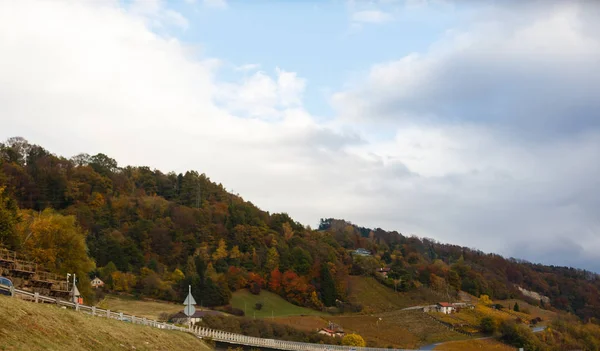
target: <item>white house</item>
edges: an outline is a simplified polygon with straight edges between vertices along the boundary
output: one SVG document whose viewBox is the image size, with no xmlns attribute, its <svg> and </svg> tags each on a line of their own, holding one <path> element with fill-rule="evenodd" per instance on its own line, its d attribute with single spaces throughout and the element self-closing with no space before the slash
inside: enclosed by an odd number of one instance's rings
<svg viewBox="0 0 600 351">
<path fill-rule="evenodd" d="M 455 310 L 455 306 L 454 308 L 453 304 L 446 302 L 440 302 L 437 304 L 437 308 L 439 312 L 446 314 L 450 314 L 454 312 Z"/>
<path fill-rule="evenodd" d="M 91 282 L 91 286 L 95 288 L 102 287 L 104 286 L 104 282 L 100 279 L 97 277 L 95 277 Z"/>
</svg>

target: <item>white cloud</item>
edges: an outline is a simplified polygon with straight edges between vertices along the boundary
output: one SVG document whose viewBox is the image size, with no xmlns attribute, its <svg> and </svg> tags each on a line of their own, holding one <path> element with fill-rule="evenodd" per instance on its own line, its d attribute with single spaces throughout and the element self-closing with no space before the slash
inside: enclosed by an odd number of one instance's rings
<svg viewBox="0 0 600 351">
<path fill-rule="evenodd" d="M 237 71 L 252 71 L 256 70 L 260 68 L 260 64 L 244 64 L 233 68 Z"/>
<path fill-rule="evenodd" d="M 143 18 L 153 27 L 162 28 L 166 26 L 175 26 L 186 30 L 189 26 L 188 20 L 180 13 L 171 9 L 167 9 L 163 0 L 134 0 L 130 6 L 131 13 L 141 16 Z"/>
<path fill-rule="evenodd" d="M 203 4 L 206 6 L 216 8 L 227 8 L 228 4 L 227 4 L 226 0 L 203 0 Z"/>
<path fill-rule="evenodd" d="M 352 13 L 352 19 L 354 22 L 371 23 L 381 23 L 389 21 L 393 19 L 393 15 L 377 10 L 363 10 L 365 11 L 360 11 Z"/>
<path fill-rule="evenodd" d="M 325 125 L 303 108 L 303 95 L 308 82 L 295 73 L 279 69 L 254 72 L 238 82 L 225 83 L 214 79 L 219 60 L 190 54 L 190 48 L 176 39 L 154 34 L 148 18 L 164 19 L 169 8 L 148 2 L 145 8 L 124 10 L 109 2 L 18 1 L 0 3 L 0 138 L 21 135 L 61 155 L 104 152 L 124 164 L 147 165 L 167 171 L 197 169 L 268 211 L 285 211 L 306 224 L 315 224 L 320 217 L 346 218 L 362 225 L 394 229 L 478 248 L 561 264 L 565 262 L 598 269 L 598 207 L 600 136 L 597 120 L 597 66 L 594 15 L 586 19 L 571 7 L 553 7 L 538 15 L 530 11 L 520 12 L 519 20 L 474 27 L 474 31 L 451 34 L 428 52 L 373 66 L 362 85 L 334 95 L 339 117 Z M 574 111 L 594 111 L 590 118 L 572 117 L 581 126 L 552 140 L 514 133 L 513 127 L 531 132 L 564 121 L 564 113 L 533 115 L 520 122 L 508 117 L 476 118 L 488 106 L 498 113 L 525 116 L 522 111 L 543 112 L 546 105 L 562 112 L 571 101 Z M 526 90 L 511 84 L 516 79 Z"/>
<path fill-rule="evenodd" d="M 257 72 L 251 76 L 244 78 L 241 84 L 237 83 L 230 83 L 222 84 L 217 99 L 230 111 L 239 113 L 253 117 L 268 118 L 277 118 L 282 116 L 283 110 L 290 108 L 297 108 L 301 106 L 304 91 L 306 83 L 304 79 L 298 77 L 296 73 L 292 72 L 288 72 L 277 68 L 275 71 L 276 77 L 274 78 L 261 71 Z"/>
</svg>

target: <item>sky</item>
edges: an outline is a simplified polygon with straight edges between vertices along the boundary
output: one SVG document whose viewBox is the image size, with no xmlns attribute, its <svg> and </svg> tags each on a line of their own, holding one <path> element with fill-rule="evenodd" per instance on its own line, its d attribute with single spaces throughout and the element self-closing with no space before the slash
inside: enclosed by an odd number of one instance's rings
<svg viewBox="0 0 600 351">
<path fill-rule="evenodd" d="M 165 171 L 197 170 L 268 212 L 286 212 L 301 223 L 315 227 L 321 218 L 342 218 L 362 226 L 390 230 L 547 264 L 568 265 L 600 272 L 600 94 L 600 6 L 593 1 L 320 0 L 181 0 L 137 0 L 41 1 L 0 1 L 0 140 L 19 135 L 59 155 L 106 153 L 123 165 L 145 165 Z"/>
</svg>

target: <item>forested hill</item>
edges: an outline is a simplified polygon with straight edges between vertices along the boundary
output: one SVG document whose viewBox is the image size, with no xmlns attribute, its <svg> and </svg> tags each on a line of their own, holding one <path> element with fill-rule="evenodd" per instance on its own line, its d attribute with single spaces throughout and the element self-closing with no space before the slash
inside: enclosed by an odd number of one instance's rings
<svg viewBox="0 0 600 351">
<path fill-rule="evenodd" d="M 512 258 L 508 259 L 496 254 L 487 254 L 480 251 L 454 245 L 443 244 L 429 238 L 406 237 L 397 232 L 389 232 L 379 228 L 373 229 L 357 226 L 345 221 L 330 218 L 321 220 L 319 230 L 333 233 L 336 241 L 345 247 L 365 247 L 392 269 L 388 276 L 409 283 L 421 283 L 444 292 L 447 285 L 452 291 L 461 290 L 476 296 L 485 294 L 497 299 L 520 297 L 535 305 L 569 311 L 586 319 L 590 317 L 600 318 L 600 276 L 596 273 L 574 268 L 542 265 Z M 519 287 L 535 293 L 523 295 Z"/>
<path fill-rule="evenodd" d="M 521 297 L 516 285 L 549 297 L 550 302 L 530 301 L 548 308 L 554 307 L 574 312 L 583 317 L 600 317 L 599 281 L 597 276 L 581 270 L 535 265 L 415 237 L 405 237 L 398 233 L 357 227 L 343 221 L 323 220 L 319 231 L 306 228 L 285 214 L 265 212 L 238 196 L 228 193 L 222 185 L 195 171 L 182 174 L 166 173 L 146 167 L 119 166 L 115 160 L 104 154 L 93 155 L 81 154 L 67 160 L 21 138 L 12 138 L 0 145 L 0 245 L 17 251 L 54 272 L 62 274 L 76 272 L 81 279 L 79 286 L 86 298 L 94 298 L 88 279 L 98 276 L 106 282 L 108 290 L 131 293 L 171 300 L 182 300 L 189 284 L 205 306 L 227 305 L 234 290 L 247 288 L 256 293 L 266 288 L 296 304 L 319 309 L 332 306 L 338 309 L 361 309 L 348 303 L 348 275 L 375 275 L 382 283 L 405 291 L 425 285 L 442 296 L 455 295 L 459 289 L 478 295 L 487 294 L 494 298 Z M 375 274 L 375 269 L 385 266 L 392 268 L 387 279 Z M 352 249 L 366 248 L 370 256 L 352 256 Z"/>
</svg>

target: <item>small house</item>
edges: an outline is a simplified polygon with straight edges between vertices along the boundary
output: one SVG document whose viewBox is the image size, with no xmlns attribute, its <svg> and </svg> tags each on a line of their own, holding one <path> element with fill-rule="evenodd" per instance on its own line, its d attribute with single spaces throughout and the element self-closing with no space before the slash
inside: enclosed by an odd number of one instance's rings
<svg viewBox="0 0 600 351">
<path fill-rule="evenodd" d="M 455 306 L 454 308 L 453 304 L 446 302 L 439 302 L 437 305 L 437 311 L 446 314 L 450 314 L 454 312 L 455 310 Z"/>
<path fill-rule="evenodd" d="M 216 311 L 208 310 L 197 310 L 193 315 L 189 317 L 189 319 L 192 324 L 193 325 L 197 323 L 202 322 L 202 318 L 211 315 L 221 315 L 221 313 Z M 176 314 L 172 316 L 171 321 L 176 324 L 187 324 L 188 322 L 188 317 L 182 310 Z"/>
<path fill-rule="evenodd" d="M 388 267 L 384 267 L 386 268 L 379 268 L 376 270 L 376 274 L 377 273 L 383 276 L 383 277 L 387 277 L 388 273 L 390 272 L 390 268 Z"/>
<path fill-rule="evenodd" d="M 359 248 L 354 251 L 354 254 L 360 256 L 371 256 L 371 252 L 368 250 L 363 248 Z"/>
<path fill-rule="evenodd" d="M 103 287 L 104 285 L 104 283 L 100 278 L 96 277 L 91 281 L 91 286 L 94 288 Z"/>
<path fill-rule="evenodd" d="M 342 337 L 346 334 L 343 331 L 330 329 L 328 328 L 321 328 L 320 330 L 319 328 L 318 334 L 324 335 L 332 337 Z"/>
</svg>

